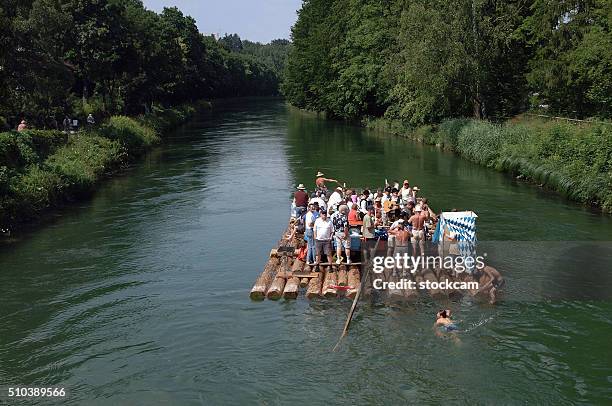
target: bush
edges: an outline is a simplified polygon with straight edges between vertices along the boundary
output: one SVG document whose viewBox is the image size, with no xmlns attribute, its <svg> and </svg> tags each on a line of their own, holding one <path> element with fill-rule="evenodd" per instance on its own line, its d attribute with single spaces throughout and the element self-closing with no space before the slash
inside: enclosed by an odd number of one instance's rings
<svg viewBox="0 0 612 406">
<path fill-rule="evenodd" d="M 489 122 L 463 118 L 443 121 L 437 128 L 430 126 L 423 126 L 413 129 L 396 120 L 374 119 L 364 120 L 364 125 L 369 128 L 400 135 L 425 143 L 438 145 L 453 150 L 463 157 L 479 164 L 524 177 L 558 192 L 574 200 L 584 203 L 601 206 L 604 211 L 612 212 L 612 126 L 604 124 L 587 124 L 579 125 L 565 122 L 517 119 L 502 125 Z"/>
<path fill-rule="evenodd" d="M 54 130 L 28 130 L 17 135 L 19 136 L 26 135 L 30 137 L 32 142 L 32 145 L 40 160 L 42 160 L 54 152 L 57 148 L 66 144 L 68 140 L 68 135 L 62 131 Z"/>
<path fill-rule="evenodd" d="M 37 217 L 41 211 L 56 203 L 61 197 L 61 180 L 58 175 L 35 166 L 31 166 L 25 173 L 14 178 L 11 187 L 14 197 L 12 211 L 16 216 L 18 213 L 21 219 L 29 219 Z"/>
<path fill-rule="evenodd" d="M 439 126 L 438 129 L 440 135 L 439 137 L 441 145 L 446 149 L 455 151 L 457 146 L 460 130 L 467 125 L 471 121 L 468 119 L 451 119 L 443 121 Z"/>
<path fill-rule="evenodd" d="M 176 128 L 184 123 L 201 111 L 209 110 L 211 106 L 210 102 L 201 101 L 191 104 L 186 104 L 173 108 L 165 108 L 158 106 L 154 106 L 151 114 L 139 117 L 139 121 L 145 125 L 152 128 L 160 134 Z"/>
<path fill-rule="evenodd" d="M 423 125 L 414 130 L 413 137 L 416 141 L 434 145 L 438 144 L 438 138 L 437 134 L 432 126 L 428 125 Z"/>
<path fill-rule="evenodd" d="M 160 139 L 155 130 L 134 119 L 124 116 L 112 116 L 102 127 L 100 131 L 103 135 L 109 139 L 119 141 L 127 150 L 130 154 L 139 155 L 143 153 L 146 149 L 159 142 Z"/>
<path fill-rule="evenodd" d="M 58 131 L 29 130 L 21 133 L 13 132 L 0 132 L 0 228 L 10 228 L 21 222 L 38 217 L 43 210 L 58 204 L 65 200 L 89 193 L 104 176 L 120 168 L 132 157 L 140 154 L 161 140 L 158 134 L 182 124 L 199 110 L 209 108 L 211 104 L 201 103 L 194 106 L 185 105 L 175 109 L 156 109 L 155 113 L 137 120 L 122 116 L 113 116 L 98 130 L 90 133 L 80 132 L 70 136 Z"/>
<path fill-rule="evenodd" d="M 471 120 L 469 123 L 461 128 L 458 135 L 456 149 L 461 155 L 470 160 L 489 167 L 494 166 L 500 153 L 502 143 L 501 130 L 500 126 L 484 121 Z"/>
<path fill-rule="evenodd" d="M 10 178 L 11 178 L 10 170 L 5 166 L 0 166 L 0 195 L 6 194 L 8 191 Z"/>
<path fill-rule="evenodd" d="M 104 174 L 115 170 L 123 163 L 127 161 L 127 153 L 118 140 L 113 140 L 89 134 L 78 134 L 71 136 L 70 141 L 67 145 L 60 149 L 45 162 L 45 167 L 50 171 L 60 176 L 66 188 L 70 195 L 76 195 L 89 192 Z"/>
<path fill-rule="evenodd" d="M 23 134 L 15 132 L 5 132 L 0 134 L 0 165 L 6 166 L 9 168 L 18 168 L 20 169 L 32 164 L 40 162 L 40 159 L 34 149 L 31 137 L 26 134 Z"/>
</svg>

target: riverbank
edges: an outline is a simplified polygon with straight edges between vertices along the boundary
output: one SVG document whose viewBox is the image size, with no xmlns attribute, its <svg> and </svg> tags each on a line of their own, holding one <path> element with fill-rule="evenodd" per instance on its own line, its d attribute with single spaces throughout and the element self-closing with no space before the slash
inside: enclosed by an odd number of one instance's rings
<svg viewBox="0 0 612 406">
<path fill-rule="evenodd" d="M 521 116 L 501 124 L 471 119 L 450 119 L 436 125 L 412 127 L 400 121 L 377 118 L 363 119 L 363 125 L 367 128 L 399 136 L 452 151 L 463 158 L 486 167 L 509 173 L 513 176 L 530 181 L 559 193 L 574 201 L 601 209 L 607 213 L 612 213 L 612 126 L 602 123 L 588 123 L 576 124 L 527 118 Z"/>
<path fill-rule="evenodd" d="M 151 114 L 137 117 L 113 116 L 97 128 L 69 134 L 54 130 L 29 130 L 21 133 L 13 132 L 0 133 L 0 234 L 6 235 L 26 223 L 38 220 L 49 209 L 59 207 L 66 203 L 86 198 L 92 194 L 101 181 L 121 171 L 163 139 L 163 134 L 185 123 L 197 113 L 211 107 L 210 102 L 198 102 L 171 108 L 155 108 Z"/>
</svg>

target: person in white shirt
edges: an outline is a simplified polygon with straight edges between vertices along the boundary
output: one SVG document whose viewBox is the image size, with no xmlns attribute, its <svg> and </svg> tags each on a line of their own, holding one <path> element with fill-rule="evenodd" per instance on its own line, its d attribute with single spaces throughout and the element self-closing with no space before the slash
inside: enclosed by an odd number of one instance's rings
<svg viewBox="0 0 612 406">
<path fill-rule="evenodd" d="M 381 202 L 384 206 L 385 201 L 390 200 L 391 198 L 391 188 L 388 188 L 387 186 L 383 192 L 383 194 L 381 198 Z"/>
<path fill-rule="evenodd" d="M 342 187 L 338 187 L 331 195 L 328 201 L 328 207 L 337 210 L 337 206 L 343 201 L 342 191 Z"/>
<path fill-rule="evenodd" d="M 408 180 L 404 180 L 402 188 L 400 190 L 400 194 L 402 206 L 406 205 L 413 195 L 413 191 L 410 187 Z"/>
<path fill-rule="evenodd" d="M 315 264 L 317 265 L 321 263 L 321 257 L 324 253 L 330 263 L 332 256 L 332 247 L 331 242 L 334 230 L 332 222 L 328 219 L 327 212 L 322 211 L 320 217 L 316 219 L 313 227 L 316 250 L 316 260 Z"/>
<path fill-rule="evenodd" d="M 318 203 L 319 208 L 324 209 L 322 210 L 327 210 L 327 204 L 324 199 L 317 194 L 317 196 L 313 198 L 310 199 L 309 203 L 314 204 L 314 203 Z"/>
<path fill-rule="evenodd" d="M 304 221 L 305 230 L 304 235 L 307 242 L 307 257 L 306 261 L 308 265 L 312 265 L 315 261 L 316 254 L 316 250 L 314 238 L 314 233 L 313 229 L 315 220 L 318 216 L 317 206 L 314 204 L 309 204 L 307 213 L 306 213 Z"/>
</svg>

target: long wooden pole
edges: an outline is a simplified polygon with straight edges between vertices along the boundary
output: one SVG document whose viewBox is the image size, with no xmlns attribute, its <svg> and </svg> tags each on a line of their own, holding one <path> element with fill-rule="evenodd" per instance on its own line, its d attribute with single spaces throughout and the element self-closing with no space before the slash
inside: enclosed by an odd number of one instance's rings
<svg viewBox="0 0 612 406">
<path fill-rule="evenodd" d="M 365 264 L 364 274 L 361 279 L 361 283 L 359 289 L 356 294 L 354 299 L 346 321 L 344 325 L 343 331 L 338 341 L 333 349 L 334 353 L 338 348 L 342 340 L 348 332 L 349 327 L 362 291 L 363 291 L 366 285 L 366 282 L 369 276 L 370 265 L 371 259 Z M 380 236 L 376 242 L 374 249 L 372 253 L 376 252 L 380 240 Z"/>
</svg>

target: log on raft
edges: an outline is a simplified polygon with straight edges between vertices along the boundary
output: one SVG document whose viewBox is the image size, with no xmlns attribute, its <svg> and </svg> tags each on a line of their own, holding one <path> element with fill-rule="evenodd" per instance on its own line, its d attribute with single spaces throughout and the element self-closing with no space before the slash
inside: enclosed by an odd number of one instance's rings
<svg viewBox="0 0 612 406">
<path fill-rule="evenodd" d="M 333 271 L 331 267 L 328 267 L 325 277 L 322 289 L 322 296 L 329 298 L 333 298 L 337 296 L 337 290 L 335 286 L 337 283 L 337 271 Z"/>
<path fill-rule="evenodd" d="M 392 289 L 389 285 L 386 293 L 386 299 L 385 301 L 391 304 L 396 303 L 400 303 L 404 301 L 403 289 L 398 289 L 397 284 L 400 280 L 399 271 L 396 269 L 391 270 L 387 269 L 383 272 L 384 278 L 386 281 L 395 283 L 395 285 Z"/>
<path fill-rule="evenodd" d="M 453 283 L 459 280 L 453 275 L 453 270 L 439 269 L 438 272 L 438 278 L 440 282 L 444 282 Z M 456 289 L 448 289 L 446 292 L 450 300 L 456 300 L 460 299 L 463 295 L 461 291 Z"/>
<path fill-rule="evenodd" d="M 433 298 L 437 300 L 440 300 L 448 298 L 448 297 L 443 290 L 430 288 L 429 293 L 432 297 Z M 423 278 L 431 284 L 438 281 L 434 273 L 431 269 L 425 269 L 423 272 Z"/>
<path fill-rule="evenodd" d="M 266 296 L 266 294 L 271 287 L 277 273 L 280 262 L 280 258 L 276 256 L 271 256 L 266 264 L 263 271 L 257 279 L 250 292 L 250 298 L 253 300 L 263 300 Z M 295 246 L 296 238 L 292 241 L 287 240 L 285 237 L 290 231 L 292 227 L 291 221 L 283 235 L 283 239 L 278 242 L 278 247 Z"/>
<path fill-rule="evenodd" d="M 296 299 L 298 295 L 299 289 L 300 279 L 296 277 L 292 277 L 287 280 L 284 289 L 283 293 L 283 297 L 286 299 Z"/>
<path fill-rule="evenodd" d="M 277 300 L 281 297 L 285 287 L 286 283 L 286 279 L 283 277 L 276 277 L 272 283 L 266 294 L 266 297 L 271 300 Z"/>
<path fill-rule="evenodd" d="M 294 272 L 301 272 L 303 269 L 305 265 L 305 262 L 299 259 L 295 259 L 291 267 L 291 271 Z"/>
<path fill-rule="evenodd" d="M 358 266 L 351 266 L 348 272 L 348 279 L 347 277 L 349 289 L 345 291 L 345 296 L 350 299 L 354 299 L 359 289 L 361 282 L 360 274 Z"/>
<path fill-rule="evenodd" d="M 285 287 L 287 280 L 285 277 L 285 272 L 289 267 L 290 262 L 290 258 L 285 256 L 280 259 L 280 264 L 277 270 L 276 276 L 266 294 L 266 298 L 273 300 L 277 300 L 281 297 Z M 279 275 L 282 273 L 284 275 Z"/>
<path fill-rule="evenodd" d="M 347 286 L 348 284 L 348 273 L 345 265 L 340 265 L 338 269 L 337 280 L 337 285 L 340 286 Z"/>
<path fill-rule="evenodd" d="M 306 288 L 308 285 L 310 281 L 310 279 L 305 277 L 300 279 L 299 287 L 302 288 Z M 311 270 L 311 266 L 307 265 L 303 268 L 303 272 L 312 272 Z"/>
<path fill-rule="evenodd" d="M 310 278 L 306 293 L 306 297 L 309 299 L 313 299 L 321 296 L 321 289 L 323 280 L 326 274 L 321 270 L 319 272 L 319 276 L 314 278 Z"/>
<path fill-rule="evenodd" d="M 425 281 L 425 280 L 422 275 L 421 271 L 417 270 L 416 272 L 412 274 L 412 277 L 416 284 L 418 292 L 419 291 L 424 290 L 420 288 Z"/>
<path fill-rule="evenodd" d="M 408 301 L 416 301 L 419 297 L 419 293 L 417 288 L 416 285 L 414 289 L 410 289 L 408 288 L 403 290 L 404 298 Z M 406 279 L 410 281 L 416 282 L 413 276 L 410 272 L 406 272 L 404 279 Z"/>
<path fill-rule="evenodd" d="M 263 300 L 265 297 L 267 292 L 273 281 L 278 269 L 280 263 L 280 259 L 275 257 L 271 257 L 268 261 L 263 271 L 256 281 L 250 293 L 250 298 L 253 300 Z"/>
<path fill-rule="evenodd" d="M 296 277 L 292 277 L 287 279 L 285 287 L 284 286 L 283 297 L 286 299 L 296 299 L 298 295 L 300 282 L 300 278 Z M 305 265 L 304 261 L 297 259 L 293 263 L 291 270 L 293 272 L 301 272 Z"/>
</svg>

